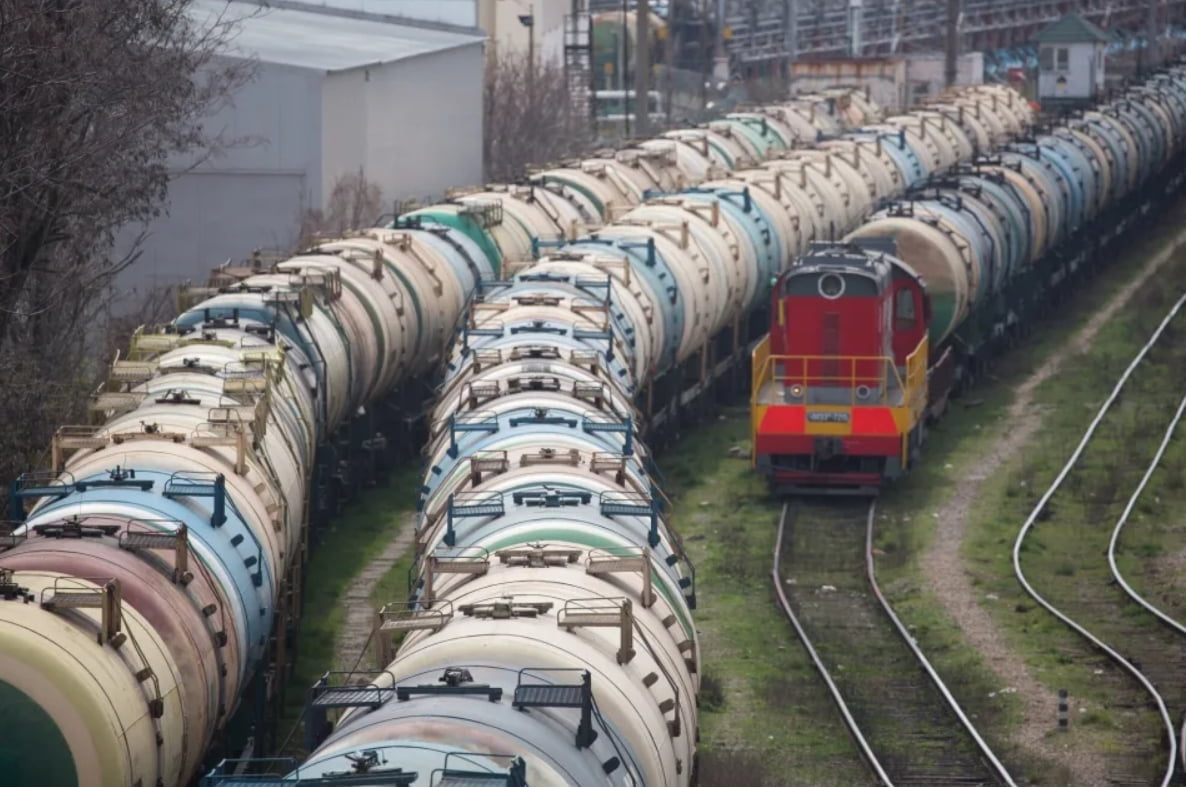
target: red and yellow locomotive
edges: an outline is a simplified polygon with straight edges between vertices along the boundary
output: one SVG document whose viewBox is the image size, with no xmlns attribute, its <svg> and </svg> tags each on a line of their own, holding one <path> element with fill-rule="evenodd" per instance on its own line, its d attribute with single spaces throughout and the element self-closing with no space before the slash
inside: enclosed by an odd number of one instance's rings
<svg viewBox="0 0 1186 787">
<path fill-rule="evenodd" d="M 875 493 L 882 483 L 904 472 L 914 460 L 924 436 L 927 403 L 929 298 L 922 280 L 896 257 L 892 240 L 862 239 L 845 243 L 814 243 L 803 258 L 776 281 L 771 298 L 771 331 L 753 351 L 751 409 L 754 465 L 776 492 L 836 492 Z"/>
</svg>

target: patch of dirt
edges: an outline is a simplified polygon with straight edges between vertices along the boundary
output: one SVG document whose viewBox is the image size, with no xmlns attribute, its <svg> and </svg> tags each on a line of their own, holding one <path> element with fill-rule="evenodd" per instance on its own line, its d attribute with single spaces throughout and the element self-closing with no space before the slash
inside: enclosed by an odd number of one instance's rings
<svg viewBox="0 0 1186 787">
<path fill-rule="evenodd" d="M 1073 775 L 1076 784 L 1107 784 L 1107 769 L 1101 752 L 1073 748 L 1066 739 L 1048 735 L 1057 716 L 1057 697 L 1054 691 L 1042 685 L 1030 672 L 1020 655 L 1013 651 L 989 612 L 982 605 L 960 555 L 970 515 L 977 503 L 983 482 L 1024 448 L 1042 422 L 1043 414 L 1032 405 L 1035 390 L 1058 371 L 1064 359 L 1087 351 L 1102 328 L 1148 279 L 1186 243 L 1186 233 L 1182 233 L 1168 246 L 1150 260 L 1138 276 L 1109 300 L 1108 304 L 1079 329 L 1063 352 L 1053 354 L 1018 387 L 1001 435 L 993 443 L 975 471 L 959 480 L 949 501 L 940 510 L 935 538 L 922 557 L 932 592 L 956 622 L 970 646 L 979 652 L 1005 685 L 1013 687 L 1026 702 L 1023 722 L 1018 730 L 1016 741 L 1029 754 L 1058 763 Z"/>
<path fill-rule="evenodd" d="M 380 581 L 394 565 L 412 546 L 415 533 L 415 513 L 408 514 L 396 538 L 378 555 L 369 562 L 351 581 L 344 593 L 345 619 L 336 639 L 333 670 L 347 672 L 359 668 L 370 668 L 365 651 L 369 646 L 374 623 L 375 609 L 371 603 L 371 596 Z"/>
<path fill-rule="evenodd" d="M 1186 550 L 1172 554 L 1159 556 L 1147 559 L 1144 569 L 1150 581 L 1149 585 L 1158 589 L 1157 596 L 1172 603 L 1180 600 L 1186 587 Z M 1159 600 L 1156 604 L 1169 614 L 1175 614 Z"/>
</svg>

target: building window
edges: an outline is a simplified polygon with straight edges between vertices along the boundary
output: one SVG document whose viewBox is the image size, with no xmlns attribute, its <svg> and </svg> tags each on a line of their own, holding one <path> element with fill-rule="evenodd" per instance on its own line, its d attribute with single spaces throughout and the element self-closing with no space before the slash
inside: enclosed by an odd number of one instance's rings
<svg viewBox="0 0 1186 787">
<path fill-rule="evenodd" d="M 1046 71 L 1053 70 L 1053 55 L 1054 51 L 1052 47 L 1041 47 L 1039 55 L 1039 66 L 1041 70 Z"/>
<path fill-rule="evenodd" d="M 1068 70 L 1069 66 L 1069 50 L 1065 47 L 1056 49 L 1056 70 Z"/>
</svg>

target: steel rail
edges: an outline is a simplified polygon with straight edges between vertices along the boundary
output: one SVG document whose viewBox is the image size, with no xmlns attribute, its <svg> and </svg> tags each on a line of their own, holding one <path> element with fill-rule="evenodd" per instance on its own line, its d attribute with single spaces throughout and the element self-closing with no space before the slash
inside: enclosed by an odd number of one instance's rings
<svg viewBox="0 0 1186 787">
<path fill-rule="evenodd" d="M 1186 635 L 1186 627 L 1147 600 L 1125 580 L 1117 563 L 1115 552 L 1118 541 L 1132 511 L 1153 473 L 1157 469 L 1178 425 L 1186 411 L 1186 395 L 1180 403 L 1174 416 L 1167 428 L 1157 451 L 1146 471 L 1121 514 L 1113 531 L 1108 547 L 1107 556 L 1112 575 L 1128 596 L 1158 618 L 1162 622 L 1180 634 Z"/>
<path fill-rule="evenodd" d="M 1177 731 L 1161 695 L 1144 674 L 1124 657 L 1048 601 L 1030 584 L 1021 566 L 1021 550 L 1025 540 L 1049 502 L 1079 460 L 1098 427 L 1139 365 L 1186 302 L 1185 295 L 1172 307 L 1147 342 L 1134 357 L 1091 422 L 1073 453 L 1022 525 L 1014 544 L 1012 559 L 1015 576 L 1027 594 L 1059 620 L 1097 647 L 1140 682 L 1155 701 L 1165 726 L 1170 752 L 1165 773 L 1160 783 L 1162 787 L 1167 787 L 1174 775 L 1177 756 Z"/>
<path fill-rule="evenodd" d="M 865 564 L 866 578 L 882 610 L 893 624 L 895 630 L 945 701 L 976 745 L 996 779 L 1003 784 L 1015 787 L 1014 780 L 972 723 L 890 605 L 877 582 L 872 553 L 872 542 L 876 503 L 872 500 L 867 509 L 865 526 Z M 805 629 L 794 612 L 784 589 L 781 575 L 782 551 L 786 527 L 789 518 L 790 504 L 784 503 L 780 516 L 775 548 L 772 580 L 781 609 L 793 626 L 800 641 L 826 685 L 865 761 L 881 783 L 891 787 L 894 783 L 861 730 L 840 690 L 819 655 Z"/>
<path fill-rule="evenodd" d="M 783 587 L 783 582 L 780 573 L 782 548 L 790 504 L 784 503 L 780 516 L 775 546 L 772 573 L 772 582 L 782 610 L 795 630 L 799 640 L 819 673 L 825 682 L 831 695 L 859 749 L 862 756 L 881 784 L 892 785 L 893 783 L 865 738 L 829 671 L 823 663 L 805 630 L 794 612 Z"/>
<path fill-rule="evenodd" d="M 867 522 L 865 555 L 867 576 L 871 587 L 883 610 L 891 621 L 903 640 L 927 673 L 933 684 L 959 719 L 966 732 L 970 735 L 1000 781 L 1010 787 L 1015 787 L 1015 783 L 1008 771 L 1000 761 L 964 712 L 962 708 L 901 621 L 884 595 L 877 581 L 872 551 L 874 523 L 876 505 L 875 501 L 870 504 Z"/>
<path fill-rule="evenodd" d="M 1184 717 L 1181 729 L 1179 744 L 1179 754 L 1181 761 L 1182 772 L 1186 772 L 1186 717 Z"/>
</svg>

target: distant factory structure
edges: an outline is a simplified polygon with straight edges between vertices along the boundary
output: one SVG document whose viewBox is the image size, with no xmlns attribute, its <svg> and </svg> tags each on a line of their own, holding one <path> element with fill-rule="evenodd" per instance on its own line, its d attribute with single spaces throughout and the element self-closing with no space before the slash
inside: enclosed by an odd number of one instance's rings
<svg viewBox="0 0 1186 787">
<path fill-rule="evenodd" d="M 130 308 L 145 291 L 204 276 L 208 267 L 264 249 L 289 249 L 310 216 L 326 210 L 338 179 L 358 173 L 381 191 L 385 211 L 398 200 L 440 197 L 448 187 L 474 185 L 482 181 L 484 77 L 501 58 L 526 57 L 536 64 L 560 65 L 579 111 L 627 136 L 636 131 L 639 96 L 646 96 L 648 118 L 692 124 L 745 99 L 749 79 L 788 78 L 797 89 L 859 84 L 894 111 L 935 96 L 950 84 L 966 85 L 988 80 L 1022 82 L 1041 71 L 1033 97 L 1045 102 L 1069 101 L 1098 94 L 1106 78 L 1119 79 L 1114 54 L 1177 32 L 1186 14 L 1186 0 L 1074 0 L 639 0 L 217 0 L 193 0 L 194 14 L 243 16 L 237 35 L 222 56 L 256 61 L 256 78 L 204 125 L 225 131 L 237 144 L 202 162 L 176 161 L 165 214 L 147 227 L 127 227 L 123 244 L 146 232 L 139 259 L 116 282 Z M 642 31 L 649 71 L 641 87 L 634 74 Z"/>
<path fill-rule="evenodd" d="M 232 97 L 232 102 L 203 123 L 208 130 L 220 131 L 234 144 L 192 167 L 192 161 L 177 161 L 168 194 L 167 213 L 146 227 L 127 227 L 121 239 L 126 247 L 140 233 L 147 233 L 140 258 L 121 275 L 119 309 L 134 309 L 146 292 L 190 279 L 203 279 L 212 266 L 248 255 L 255 249 L 288 249 L 297 241 L 303 218 L 326 208 L 339 177 L 360 173 L 381 190 L 386 211 L 399 199 L 437 196 L 453 185 L 478 183 L 482 175 L 482 118 L 485 33 L 478 27 L 478 0 L 441 3 L 431 0 L 269 0 L 267 5 L 247 0 L 193 0 L 193 18 L 239 19 L 224 57 L 255 60 L 255 77 Z"/>
</svg>

